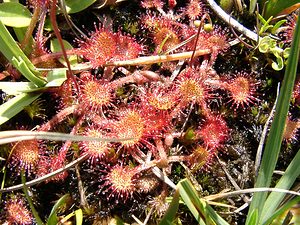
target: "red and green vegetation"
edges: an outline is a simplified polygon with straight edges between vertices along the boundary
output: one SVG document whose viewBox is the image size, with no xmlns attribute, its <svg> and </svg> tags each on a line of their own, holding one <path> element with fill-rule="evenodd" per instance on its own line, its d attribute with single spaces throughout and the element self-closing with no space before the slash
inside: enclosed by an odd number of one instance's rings
<svg viewBox="0 0 300 225">
<path fill-rule="evenodd" d="M 299 220 L 299 183 L 297 179 L 300 173 L 299 133 L 300 123 L 300 78 L 296 76 L 299 62 L 300 35 L 298 1 L 221 1 L 217 4 L 212 0 L 163 1 L 159 0 L 125 1 L 35 0 L 21 1 L 7 0 L 0 4 L 0 101 L 0 224 L 189 224 L 297 224 Z"/>
</svg>

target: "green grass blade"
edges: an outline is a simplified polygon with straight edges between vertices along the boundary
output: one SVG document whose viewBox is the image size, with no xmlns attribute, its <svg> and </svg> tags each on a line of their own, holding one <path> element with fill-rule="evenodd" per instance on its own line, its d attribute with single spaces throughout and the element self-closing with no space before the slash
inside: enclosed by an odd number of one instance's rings
<svg viewBox="0 0 300 225">
<path fill-rule="evenodd" d="M 4 123 L 10 119 L 24 109 L 24 107 L 28 105 L 38 98 L 41 94 L 39 93 L 23 93 L 25 94 L 21 94 L 13 98 L 1 105 L 0 106 L 0 125 Z"/>
<path fill-rule="evenodd" d="M 249 221 L 248 224 L 251 225 L 257 225 L 258 221 L 258 211 L 256 210 L 254 210 L 249 217 Z"/>
<path fill-rule="evenodd" d="M 10 95 L 18 95 L 11 99 L 0 106 L 0 125 L 4 123 L 10 119 L 21 111 L 35 100 L 42 94 L 37 92 L 43 90 L 49 87 L 56 87 L 61 85 L 66 79 L 66 69 L 56 69 L 49 72 L 49 76 L 47 77 L 48 83 L 43 87 L 38 87 L 31 82 L 0 82 L 0 89 Z"/>
<path fill-rule="evenodd" d="M 82 209 L 78 209 L 65 216 L 62 218 L 60 223 L 65 224 L 66 222 L 67 224 L 69 220 L 74 216 L 75 216 L 76 221 L 76 225 L 82 225 L 83 219 L 83 214 Z"/>
<path fill-rule="evenodd" d="M 32 82 L 36 85 L 40 87 L 44 86 L 47 82 L 40 77 L 38 76 L 40 72 L 36 71 L 36 70 L 34 66 L 24 53 L 19 47 L 7 29 L 3 24 L 0 20 L 0 50 L 4 56 L 8 59 L 10 63 L 15 64 L 19 70 L 18 66 L 20 66 L 23 71 L 20 71 L 28 80 Z M 27 71 L 29 70 L 30 72 Z"/>
<path fill-rule="evenodd" d="M 225 225 L 229 225 L 224 219 L 217 214 L 211 206 L 207 204 L 207 202 L 199 198 L 197 193 L 190 181 L 186 179 L 182 179 L 177 185 L 181 197 L 199 224 L 214 224 Z"/>
<path fill-rule="evenodd" d="M 284 129 L 289 107 L 290 100 L 295 80 L 298 60 L 299 54 L 300 36 L 300 32 L 299 23 L 300 17 L 298 17 L 297 25 L 294 33 L 294 37 L 288 62 L 282 85 L 279 96 L 275 114 L 274 118 L 267 141 L 265 146 L 264 153 L 261 164 L 255 187 L 269 187 L 271 182 L 273 172 L 275 168 L 280 150 L 283 136 Z M 255 193 L 252 200 L 248 214 L 249 215 L 256 209 L 259 214 L 258 218 L 260 218 L 260 214 L 262 211 L 267 195 L 267 193 L 262 192 L 260 193 Z M 247 220 L 248 225 L 250 216 L 249 216 Z"/>
<path fill-rule="evenodd" d="M 47 79 L 48 83 L 44 86 L 47 87 L 57 87 L 61 86 L 63 82 L 67 79 L 67 75 L 66 74 L 67 68 L 57 68 L 53 70 L 48 72 Z"/>
<path fill-rule="evenodd" d="M 275 16 L 282 11 L 287 8 L 297 3 L 299 3 L 299 0 L 270 0 L 266 2 L 266 6 L 264 14 L 264 18 L 268 18 L 272 16 Z"/>
<path fill-rule="evenodd" d="M 299 203 L 300 199 L 300 196 L 299 196 L 286 203 L 281 207 L 277 210 L 273 212 L 273 213 L 267 220 L 263 222 L 263 225 L 267 225 L 273 223 L 271 222 L 283 213 L 285 212 L 294 206 L 298 203 Z"/>
<path fill-rule="evenodd" d="M 17 59 L 14 55 L 11 61 L 14 67 L 18 69 L 21 73 L 23 75 L 30 81 L 32 82 L 39 87 L 41 87 L 45 85 L 46 83 L 46 81 L 35 75 L 22 58 L 20 55 Z"/>
<path fill-rule="evenodd" d="M 34 84 L 31 82 L 0 82 L 0 89 L 4 92 L 9 95 L 13 95 L 15 96 L 23 93 L 36 92 L 44 90 L 51 87 L 58 87 L 62 85 L 62 84 L 66 79 L 66 68 L 59 68 L 49 72 L 47 76 L 47 84 L 43 87 L 38 87 Z"/>
<path fill-rule="evenodd" d="M 276 188 L 286 189 L 289 190 L 292 186 L 300 174 L 300 151 L 298 151 L 296 155 L 292 161 L 289 165 L 284 174 L 280 179 L 275 187 Z M 276 209 L 280 204 L 286 194 L 284 193 L 278 193 L 272 192 L 268 197 L 264 205 L 262 213 L 262 220 L 261 218 L 262 223 L 263 223 L 271 217 L 274 213 Z"/>
<path fill-rule="evenodd" d="M 170 224 L 171 225 L 175 218 L 176 214 L 178 210 L 179 204 L 179 190 L 177 189 L 174 194 L 173 197 L 173 198 L 168 209 L 166 213 L 163 217 L 159 224 L 160 225 L 166 225 Z"/>
<path fill-rule="evenodd" d="M 47 222 L 47 225 L 57 225 L 59 220 L 57 214 L 58 209 L 62 206 L 66 204 L 66 202 L 70 199 L 70 195 L 68 194 L 66 194 L 62 196 L 55 204 L 52 209 Z"/>
<path fill-rule="evenodd" d="M 7 82 L 3 81 L 5 82 L 0 82 L 0 89 L 4 92 L 9 95 L 13 95 L 15 96 L 21 94 L 25 92 L 29 92 L 33 90 L 37 89 L 37 85 L 36 87 L 32 82 Z"/>
<path fill-rule="evenodd" d="M 257 0 L 250 0 L 250 5 L 249 10 L 250 14 L 253 14 L 255 10 L 257 2 Z"/>
<path fill-rule="evenodd" d="M 23 187 L 23 191 L 28 202 L 33 215 L 36 221 L 37 225 L 42 225 L 44 224 L 40 217 L 39 217 L 38 213 L 35 208 L 32 200 L 29 194 L 29 191 L 27 186 L 23 184 L 27 183 L 26 182 L 26 180 L 25 175 L 23 170 L 21 174 L 22 184 L 24 185 Z"/>
<path fill-rule="evenodd" d="M 180 182 L 183 182 L 181 181 L 180 181 L 177 186 L 178 186 L 180 194 L 180 195 L 182 199 L 189 209 L 190 211 L 193 215 L 198 223 L 198 224 L 203 225 L 205 225 L 205 223 L 202 218 L 204 218 L 203 217 L 194 205 L 191 196 L 190 198 L 190 194 L 186 191 L 184 187 Z"/>
</svg>

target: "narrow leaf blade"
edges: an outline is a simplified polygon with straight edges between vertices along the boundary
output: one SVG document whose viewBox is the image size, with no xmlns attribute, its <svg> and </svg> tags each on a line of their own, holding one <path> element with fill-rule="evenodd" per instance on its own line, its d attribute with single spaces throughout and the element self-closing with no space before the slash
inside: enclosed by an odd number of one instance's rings
<svg viewBox="0 0 300 225">
<path fill-rule="evenodd" d="M 284 174 L 280 179 L 276 185 L 275 188 L 277 188 L 289 190 L 293 185 L 295 181 L 300 175 L 300 151 L 298 151 L 296 155 L 292 161 L 289 165 Z M 268 197 L 263 208 L 262 215 L 262 221 L 263 223 L 269 219 L 274 213 L 277 208 L 286 195 L 285 193 L 278 193 L 272 192 Z"/>
<path fill-rule="evenodd" d="M 38 98 L 41 94 L 33 93 L 23 93 L 11 99 L 0 106 L 0 125 L 4 123 L 10 119 L 24 109 L 24 107 L 28 105 Z"/>
<path fill-rule="evenodd" d="M 70 196 L 69 194 L 66 194 L 62 196 L 55 204 L 52 209 L 47 222 L 48 225 L 56 225 L 58 222 L 57 210 L 62 206 L 65 204 L 66 204 L 67 200 L 71 197 Z"/>
<path fill-rule="evenodd" d="M 176 214 L 178 210 L 179 204 L 179 190 L 177 189 L 174 194 L 173 197 L 172 201 L 166 213 L 160 222 L 159 225 L 172 224 L 172 221 L 174 221 Z"/>
<path fill-rule="evenodd" d="M 0 19 L 0 52 L 6 57 L 9 62 L 15 64 L 16 68 L 21 70 L 22 75 L 26 77 L 29 81 L 31 81 L 36 85 L 40 87 L 44 86 L 47 82 L 40 77 L 39 78 L 39 73 L 40 72 L 36 71 L 35 67 L 32 63 L 20 48 L 15 41 L 7 29 L 4 25 Z"/>
<path fill-rule="evenodd" d="M 294 36 L 290 54 L 283 81 L 278 100 L 278 103 L 276 107 L 276 111 L 273 122 L 271 126 L 270 132 L 265 146 L 264 153 L 261 164 L 255 187 L 269 187 L 271 182 L 273 172 L 275 168 L 280 150 L 287 116 L 288 113 L 290 100 L 296 76 L 296 73 L 299 55 L 300 41 L 300 29 L 299 24 L 300 18 L 298 15 L 298 20 L 294 34 Z M 266 201 L 267 193 L 261 192 L 256 192 L 253 197 L 248 214 L 251 215 L 254 210 L 257 210 L 259 214 L 258 218 L 262 219 L 261 218 L 261 214 L 265 201 Z M 248 219 L 246 224 L 249 224 L 249 219 Z"/>
<path fill-rule="evenodd" d="M 299 3 L 299 0 L 270 0 L 266 2 L 266 6 L 264 16 L 265 18 L 269 18 L 271 16 L 275 16 L 285 9 L 297 3 Z"/>
<path fill-rule="evenodd" d="M 283 213 L 290 209 L 300 201 L 300 197 L 299 196 L 286 203 L 272 214 L 263 224 L 263 225 L 267 225 L 272 224 L 273 220 L 275 219 Z"/>
<path fill-rule="evenodd" d="M 226 221 L 215 212 L 211 206 L 206 203 L 207 202 L 199 198 L 197 193 L 190 181 L 186 179 L 180 181 L 177 185 L 181 197 L 194 216 L 198 223 L 203 224 L 216 224 L 214 223 L 221 225 L 229 225 Z"/>
</svg>

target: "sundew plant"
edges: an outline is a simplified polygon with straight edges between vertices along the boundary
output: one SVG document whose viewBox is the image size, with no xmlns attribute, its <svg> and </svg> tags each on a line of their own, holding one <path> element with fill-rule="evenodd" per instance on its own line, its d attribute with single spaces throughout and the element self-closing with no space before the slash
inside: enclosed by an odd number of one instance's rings
<svg viewBox="0 0 300 225">
<path fill-rule="evenodd" d="M 0 119 L 0 224 L 193 224 L 299 224 L 299 186 L 297 179 L 299 175 L 300 82 L 296 75 L 299 58 L 300 35 L 298 1 L 221 1 L 217 3 L 212 0 L 161 1 L 157 0 L 128 1 L 124 0 L 101 1 L 91 0 L 31 0 L 23 1 L 7 0 L 0 4 L 0 88 L 1 92 Z"/>
</svg>

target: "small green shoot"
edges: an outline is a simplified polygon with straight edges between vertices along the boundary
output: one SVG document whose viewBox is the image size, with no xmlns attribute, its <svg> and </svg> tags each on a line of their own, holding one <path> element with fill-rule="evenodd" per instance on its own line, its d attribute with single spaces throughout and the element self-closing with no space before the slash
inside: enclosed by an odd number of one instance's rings
<svg viewBox="0 0 300 225">
<path fill-rule="evenodd" d="M 283 44 L 281 44 L 277 45 L 277 41 L 269 36 L 264 36 L 266 37 L 261 38 L 258 45 L 258 48 L 261 53 L 270 53 L 274 56 L 276 57 L 276 61 L 275 61 L 271 59 L 272 63 L 271 65 L 274 70 L 278 71 L 283 69 L 287 59 L 288 59 L 290 48 L 287 48 L 283 49 Z"/>
<path fill-rule="evenodd" d="M 229 225 L 223 218 L 216 213 L 213 209 L 206 201 L 199 198 L 197 193 L 190 181 L 186 179 L 182 179 L 177 185 L 181 197 L 191 212 L 194 216 L 197 222 L 202 225 L 209 224 Z"/>
</svg>

